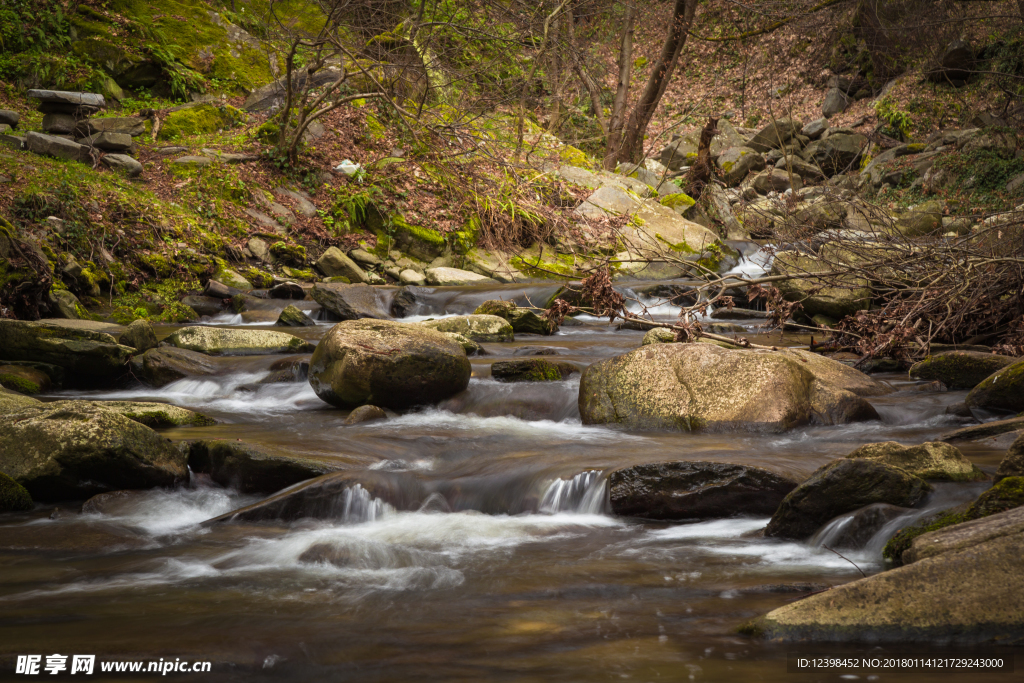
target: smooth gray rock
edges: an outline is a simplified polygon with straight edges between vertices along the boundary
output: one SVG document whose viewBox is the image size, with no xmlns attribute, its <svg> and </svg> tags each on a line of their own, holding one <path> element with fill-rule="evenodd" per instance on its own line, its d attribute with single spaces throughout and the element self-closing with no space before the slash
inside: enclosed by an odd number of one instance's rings
<svg viewBox="0 0 1024 683">
<path fill-rule="evenodd" d="M 129 177 L 139 177 L 143 172 L 144 168 L 140 162 L 130 156 L 122 154 L 106 154 L 101 158 L 101 162 L 107 167 L 114 171 L 120 172 Z"/>
<path fill-rule="evenodd" d="M 78 140 L 79 144 L 104 150 L 118 152 L 130 150 L 132 147 L 132 139 L 130 135 L 122 133 L 110 132 L 98 132 Z"/>
<path fill-rule="evenodd" d="M 33 132 L 28 132 L 25 139 L 28 151 L 41 155 L 76 161 L 85 161 L 89 159 L 89 151 L 87 147 L 59 137 Z"/>
</svg>

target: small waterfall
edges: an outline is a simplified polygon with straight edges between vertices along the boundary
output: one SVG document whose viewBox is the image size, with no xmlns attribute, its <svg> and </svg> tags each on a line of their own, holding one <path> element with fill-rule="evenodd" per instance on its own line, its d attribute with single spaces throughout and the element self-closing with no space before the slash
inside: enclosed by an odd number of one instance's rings
<svg viewBox="0 0 1024 683">
<path fill-rule="evenodd" d="M 808 542 L 809 546 L 816 548 L 826 547 L 831 548 L 836 546 L 838 541 L 842 539 L 847 529 L 856 516 L 859 511 L 855 511 L 847 514 L 841 515 L 833 519 L 817 531 Z"/>
<path fill-rule="evenodd" d="M 346 488 L 342 494 L 342 511 L 341 518 L 346 523 L 358 523 L 375 521 L 397 511 L 393 506 L 374 496 L 360 485 L 356 485 Z"/>
<path fill-rule="evenodd" d="M 600 470 L 589 470 L 576 475 L 571 479 L 558 479 L 551 483 L 546 490 L 539 507 L 539 512 L 550 514 L 562 512 L 573 512 L 585 514 L 600 514 L 604 512 L 607 493 L 607 483 Z"/>
</svg>

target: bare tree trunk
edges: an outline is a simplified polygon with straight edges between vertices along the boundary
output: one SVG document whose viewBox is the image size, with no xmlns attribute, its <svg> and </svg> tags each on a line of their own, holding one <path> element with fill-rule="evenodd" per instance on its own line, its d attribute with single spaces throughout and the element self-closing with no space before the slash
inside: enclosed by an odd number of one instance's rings
<svg viewBox="0 0 1024 683">
<path fill-rule="evenodd" d="M 605 168 L 613 168 L 617 162 L 624 161 L 638 162 L 642 154 L 643 140 L 649 123 L 662 97 L 674 71 L 683 48 L 696 11 L 698 0 L 675 0 L 673 15 L 662 50 L 637 104 L 632 111 L 628 121 L 614 149 L 609 139 L 608 153 L 605 159 Z"/>
<path fill-rule="evenodd" d="M 632 68 L 632 53 L 635 16 L 635 5 L 629 1 L 626 6 L 626 12 L 620 44 L 618 63 L 619 76 L 610 119 L 608 125 L 608 132 L 606 144 L 606 153 L 602 165 L 607 169 L 613 170 L 620 155 L 619 151 L 623 143 L 623 128 Z"/>
<path fill-rule="evenodd" d="M 608 135 L 608 126 L 604 116 L 601 95 L 601 90 L 599 86 L 585 69 L 582 64 L 576 49 L 575 28 L 575 19 L 571 5 L 566 8 L 566 18 L 567 52 L 573 70 L 583 84 L 589 95 L 596 119 L 604 135 Z"/>
</svg>

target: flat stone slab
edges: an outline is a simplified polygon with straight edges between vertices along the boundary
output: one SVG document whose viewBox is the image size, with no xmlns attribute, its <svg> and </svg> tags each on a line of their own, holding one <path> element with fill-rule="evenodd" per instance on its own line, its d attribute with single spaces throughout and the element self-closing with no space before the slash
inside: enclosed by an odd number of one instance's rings
<svg viewBox="0 0 1024 683">
<path fill-rule="evenodd" d="M 20 120 L 20 114 L 10 110 L 0 109 L 0 123 L 5 124 L 15 128 Z"/>
<path fill-rule="evenodd" d="M 101 161 L 106 167 L 124 174 L 130 177 L 137 177 L 141 175 L 144 169 L 141 163 L 128 155 L 120 154 L 107 154 L 102 157 Z"/>
<path fill-rule="evenodd" d="M 88 148 L 75 142 L 56 136 L 33 132 L 29 132 L 26 136 L 26 148 L 31 152 L 41 155 L 76 161 L 85 161 L 88 157 Z"/>
<path fill-rule="evenodd" d="M 204 156 L 183 156 L 173 161 L 172 163 L 177 166 L 197 168 L 208 166 L 215 162 L 212 158 Z"/>
<path fill-rule="evenodd" d="M 88 119 L 79 123 L 79 129 L 91 134 L 106 132 L 127 134 L 132 137 L 136 137 L 145 133 L 145 119 L 138 117 L 111 117 L 105 118 Z M 184 147 L 180 151 L 186 151 Z"/>
<path fill-rule="evenodd" d="M 132 146 L 132 139 L 130 135 L 124 133 L 110 132 L 105 131 L 96 133 L 78 140 L 79 144 L 106 150 L 118 152 L 130 150 Z"/>
<path fill-rule="evenodd" d="M 7 134 L 0 134 L 0 144 L 12 149 L 21 150 L 25 148 L 26 144 L 26 136 Z"/>
<path fill-rule="evenodd" d="M 76 106 L 87 106 L 92 107 L 105 108 L 106 104 L 103 95 L 95 93 L 88 93 L 68 91 L 59 91 L 36 89 L 30 89 L 27 93 L 28 97 L 40 100 L 41 102 L 71 105 Z"/>
<path fill-rule="evenodd" d="M 209 148 L 203 148 L 201 151 L 203 155 L 208 156 L 219 162 L 232 164 L 249 162 L 258 160 L 258 155 L 225 152 Z"/>
<path fill-rule="evenodd" d="M 280 197 L 294 200 L 297 211 L 307 217 L 313 217 L 317 215 L 317 207 L 309 200 L 308 196 L 303 196 L 303 194 L 283 187 L 278 187 L 273 190 L 274 194 Z"/>
</svg>

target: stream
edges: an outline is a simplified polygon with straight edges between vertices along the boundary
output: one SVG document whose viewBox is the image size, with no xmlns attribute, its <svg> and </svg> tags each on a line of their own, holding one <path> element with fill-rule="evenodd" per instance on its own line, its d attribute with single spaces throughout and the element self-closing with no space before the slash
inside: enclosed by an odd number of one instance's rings
<svg viewBox="0 0 1024 683">
<path fill-rule="evenodd" d="M 223 358 L 220 376 L 182 380 L 159 389 L 141 387 L 99 392 L 63 392 L 59 397 L 162 401 L 193 409 L 217 419 L 216 426 L 165 430 L 171 440 L 224 438 L 336 458 L 348 468 L 416 480 L 433 492 L 419 510 L 398 510 L 358 488 L 345 491 L 344 516 L 332 521 L 201 526 L 201 522 L 258 500 L 193 474 L 188 488 L 139 492 L 105 513 L 80 513 L 77 505 L 50 505 L 0 518 L 0 662 L 24 653 L 96 654 L 99 659 L 212 661 L 212 674 L 177 674 L 192 680 L 484 681 L 747 681 L 840 680 L 839 674 L 789 674 L 785 665 L 788 653 L 900 653 L 898 648 L 778 645 L 737 635 L 740 624 L 814 591 L 883 570 L 880 538 L 859 550 L 829 551 L 827 528 L 808 544 L 757 538 L 767 518 L 737 518 L 678 524 L 616 518 L 607 513 L 607 471 L 632 464 L 673 460 L 704 460 L 760 466 L 799 479 L 866 442 L 893 440 L 919 444 L 965 423 L 944 411 L 967 392 L 935 392 L 903 375 L 875 375 L 899 391 L 871 401 L 883 420 L 836 427 L 809 427 L 782 434 L 635 433 L 610 427 L 581 425 L 577 404 L 579 376 L 561 382 L 505 384 L 490 379 L 491 362 L 541 353 L 584 366 L 638 347 L 644 333 L 585 316 L 553 336 L 518 335 L 514 344 L 482 344 L 489 355 L 472 357 L 473 375 L 468 390 L 440 404 L 379 422 L 343 426 L 347 413 L 320 402 L 307 383 L 254 385 L 281 356 Z M 436 288 L 405 320 L 469 313 L 484 300 L 501 297 L 538 304 L 555 292 L 551 285 Z M 975 498 L 988 484 L 941 484 L 917 515 Z M 807 346 L 808 337 L 758 333 L 756 321 L 723 319 L 749 328 L 751 342 Z M 963 452 L 986 472 L 993 472 L 1004 452 L 968 443 Z M 951 680 L 950 675 L 897 671 L 861 677 L 866 680 Z M 321 319 L 316 327 L 286 330 L 316 341 L 335 323 Z M 678 308 L 665 303 L 652 309 L 656 318 L 674 321 Z M 241 316 L 223 315 L 207 324 L 244 326 Z M 971 680 L 1012 680 L 1014 673 L 974 675 Z M 299 302 L 317 316 L 317 305 Z"/>
</svg>

